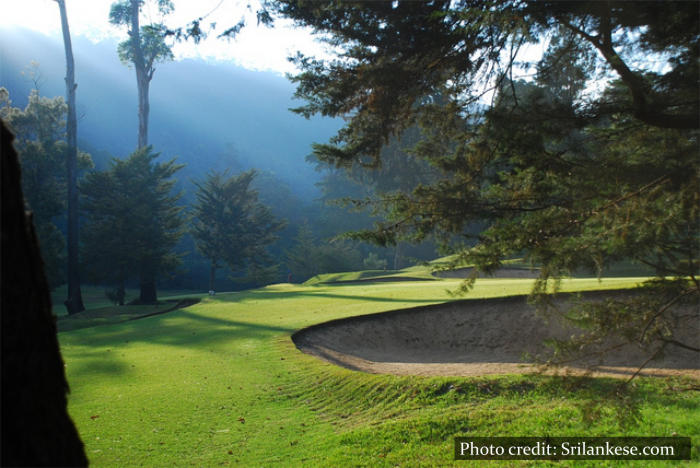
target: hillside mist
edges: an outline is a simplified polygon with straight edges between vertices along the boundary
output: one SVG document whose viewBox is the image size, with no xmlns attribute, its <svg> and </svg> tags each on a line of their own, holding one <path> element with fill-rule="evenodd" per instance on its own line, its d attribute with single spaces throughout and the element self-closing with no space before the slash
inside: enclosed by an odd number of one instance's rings
<svg viewBox="0 0 700 468">
<path fill-rule="evenodd" d="M 199 60 L 185 60 L 158 65 L 151 86 L 150 143 L 167 158 L 176 157 L 188 166 L 179 174 L 184 179 L 198 178 L 211 169 L 237 171 L 254 167 L 284 181 L 297 196 L 308 201 L 318 196 L 314 184 L 320 176 L 305 160 L 312 142 L 325 142 L 342 124 L 337 120 L 315 118 L 307 120 L 287 110 L 299 104 L 292 99 L 294 87 L 285 77 L 269 72 L 250 71 L 228 63 L 210 63 Z M 98 169 L 105 165 L 109 155 L 124 157 L 135 149 L 137 133 L 137 101 L 134 71 L 118 61 L 116 41 L 106 40 L 96 44 L 83 37 L 74 37 L 80 147 L 92 153 Z M 14 106 L 23 107 L 34 84 L 26 72 L 32 62 L 38 63 L 38 84 L 41 95 L 51 97 L 65 94 L 64 83 L 65 66 L 62 43 L 59 37 L 50 37 L 24 29 L 2 29 L 0 33 L 0 85 L 8 88 Z"/>
</svg>

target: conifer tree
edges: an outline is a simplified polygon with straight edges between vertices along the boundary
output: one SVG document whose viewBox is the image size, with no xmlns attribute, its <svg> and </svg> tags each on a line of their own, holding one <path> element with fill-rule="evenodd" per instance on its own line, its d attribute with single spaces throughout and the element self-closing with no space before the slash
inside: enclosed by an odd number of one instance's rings
<svg viewBox="0 0 700 468">
<path fill-rule="evenodd" d="M 123 160 L 113 159 L 107 171 L 89 174 L 81 185 L 85 223 L 83 236 L 84 258 L 87 272 L 93 280 L 115 284 L 122 299 L 126 280 L 131 278 L 158 277 L 171 272 L 180 264 L 179 256 L 172 251 L 183 234 L 184 216 L 182 207 L 177 204 L 182 194 L 174 191 L 176 180 L 172 177 L 184 166 L 176 164 L 175 160 L 160 162 L 155 161 L 159 154 L 153 153 L 150 147 L 144 147 Z M 139 303 L 157 303 L 157 293 L 154 279 L 153 288 L 140 288 Z"/>
<path fill-rule="evenodd" d="M 198 249 L 210 262 L 210 271 L 209 290 L 215 290 L 216 271 L 225 265 L 235 272 L 247 267 L 257 276 L 264 275 L 264 267 L 269 265 L 271 260 L 265 249 L 277 239 L 276 233 L 282 229 L 286 223 L 275 218 L 268 207 L 258 201 L 258 193 L 250 186 L 256 175 L 254 169 L 235 176 L 216 172 L 209 173 L 204 181 L 195 183 L 198 189 L 196 194 L 197 202 L 194 208 L 194 221 L 192 233 Z"/>
</svg>

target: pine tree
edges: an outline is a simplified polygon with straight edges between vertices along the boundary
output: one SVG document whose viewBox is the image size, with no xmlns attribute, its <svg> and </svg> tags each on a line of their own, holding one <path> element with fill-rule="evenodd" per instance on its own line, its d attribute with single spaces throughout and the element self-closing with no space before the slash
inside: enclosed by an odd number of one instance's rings
<svg viewBox="0 0 700 468">
<path fill-rule="evenodd" d="M 115 283 L 123 298 L 124 283 L 130 278 L 154 278 L 153 288 L 141 288 L 139 303 L 157 303 L 157 292 L 155 288 L 155 278 L 173 271 L 180 263 L 179 256 L 172 251 L 182 235 L 184 222 L 183 208 L 177 204 L 182 194 L 174 191 L 176 181 L 172 176 L 184 166 L 176 164 L 175 160 L 159 163 L 154 162 L 159 155 L 153 152 L 149 146 L 132 153 L 126 160 L 113 159 L 108 171 L 89 174 L 81 185 L 83 197 L 83 209 L 86 219 L 83 236 L 84 251 L 83 256 L 87 272 L 94 281 Z"/>
<path fill-rule="evenodd" d="M 698 206 L 700 101 L 699 79 L 700 13 L 693 2 L 594 2 L 506 1 L 368 2 L 359 7 L 343 2 L 298 2 L 284 0 L 275 4 L 278 12 L 325 35 L 340 52 L 337 60 L 324 61 L 298 56 L 297 97 L 307 100 L 297 111 L 306 117 L 316 113 L 346 119 L 346 125 L 328 144 L 314 146 L 315 158 L 342 167 L 366 161 L 378 166 L 387 143 L 418 124 L 423 134 L 411 153 L 444 171 L 438 180 L 385 200 L 386 222 L 358 236 L 387 246 L 407 233 L 417 240 L 433 234 L 445 240 L 470 239 L 455 258 L 476 265 L 481 272 L 491 272 L 506 258 L 519 255 L 543 267 L 534 292 L 541 293 L 560 278 L 585 268 L 599 272 L 620 259 L 653 266 L 659 276 L 634 297 L 580 310 L 578 323 L 586 323 L 590 333 L 568 349 L 579 349 L 611 333 L 644 347 L 652 358 L 672 346 L 700 352 L 697 342 L 680 340 L 678 332 L 699 318 L 700 285 L 698 271 L 700 210 Z M 537 73 L 533 80 L 519 81 L 516 76 L 524 45 L 547 40 L 545 55 L 529 64 Z M 475 234 L 469 227 L 475 222 L 485 229 Z"/>
<path fill-rule="evenodd" d="M 118 54 L 123 63 L 133 65 L 135 70 L 138 95 L 138 117 L 139 121 L 137 143 L 137 150 L 148 146 L 148 131 L 150 108 L 149 91 L 157 63 L 172 60 L 173 56 L 170 46 L 165 42 L 166 28 L 161 22 L 140 26 L 140 13 L 145 3 L 143 0 L 120 0 L 111 5 L 109 17 L 110 23 L 117 26 L 126 26 L 129 35 L 128 39 L 118 45 Z M 151 268 L 144 268 L 140 280 L 140 300 L 155 301 L 156 295 L 156 279 Z M 157 8 L 161 15 L 166 15 L 173 11 L 174 6 L 170 0 L 156 0 Z"/>
<path fill-rule="evenodd" d="M 313 276 L 322 272 L 317 252 L 317 248 L 318 244 L 314 238 L 313 233 L 307 221 L 299 226 L 293 247 L 285 253 L 287 267 L 292 280 L 296 282 L 301 282 Z"/>
<path fill-rule="evenodd" d="M 258 201 L 258 193 L 250 187 L 256 175 L 254 169 L 235 176 L 214 172 L 210 173 L 203 182 L 197 182 L 197 203 L 194 208 L 194 222 L 192 233 L 198 249 L 210 262 L 210 273 L 209 290 L 215 290 L 216 271 L 225 265 L 235 272 L 249 266 L 254 276 L 260 278 L 270 276 L 265 267 L 269 266 L 270 260 L 265 248 L 276 240 L 276 233 L 285 226 L 286 222 L 275 219 L 268 207 Z"/>
</svg>

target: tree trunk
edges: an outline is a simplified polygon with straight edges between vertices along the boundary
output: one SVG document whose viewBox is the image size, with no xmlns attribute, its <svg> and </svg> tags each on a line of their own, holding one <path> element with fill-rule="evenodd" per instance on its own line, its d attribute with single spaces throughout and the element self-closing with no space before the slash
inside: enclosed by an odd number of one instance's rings
<svg viewBox="0 0 700 468">
<path fill-rule="evenodd" d="M 399 270 L 400 268 L 400 261 L 401 257 L 400 248 L 400 244 L 401 243 L 397 242 L 395 248 L 393 267 L 394 270 Z"/>
<path fill-rule="evenodd" d="M 145 276 L 141 278 L 140 285 L 140 293 L 139 302 L 145 304 L 153 304 L 157 303 L 157 296 L 156 283 L 155 279 L 151 276 Z"/>
<path fill-rule="evenodd" d="M 148 145 L 148 131 L 149 105 L 149 85 L 151 77 L 147 69 L 140 40 L 139 8 L 140 4 L 139 0 L 131 0 L 131 21 L 130 34 L 132 43 L 133 61 L 136 74 L 138 97 L 138 114 L 139 122 L 137 148 L 139 149 Z"/>
<path fill-rule="evenodd" d="M 132 42 L 133 61 L 136 74 L 138 97 L 138 117 L 139 121 L 137 145 L 137 150 L 148 145 L 148 121 L 150 108 L 149 101 L 149 87 L 151 76 L 147 70 L 140 39 L 139 9 L 140 5 L 140 0 L 131 0 L 131 23 L 130 34 Z M 140 283 L 140 296 L 139 301 L 142 303 L 156 303 L 157 299 L 156 284 L 154 275 L 142 275 Z"/>
<path fill-rule="evenodd" d="M 122 280 L 121 279 L 117 288 L 117 299 L 119 307 L 124 305 L 125 297 L 125 283 L 123 279 Z"/>
<path fill-rule="evenodd" d="M 149 100 L 149 87 L 150 81 L 147 76 L 145 70 L 140 71 L 138 67 L 136 70 L 138 91 L 138 115 L 139 119 L 138 138 L 138 149 L 148 145 L 148 123 L 150 107 Z"/>
<path fill-rule="evenodd" d="M 215 279 L 217 267 L 215 261 L 212 261 L 210 269 L 209 287 L 209 291 L 215 291 Z"/>
<path fill-rule="evenodd" d="M 77 182 L 77 125 L 75 97 L 77 85 L 74 76 L 74 62 L 69 28 L 64 0 L 56 0 L 58 4 L 60 13 L 66 59 L 66 96 L 68 109 L 67 122 L 67 135 L 68 151 L 66 160 L 68 197 L 67 234 L 67 274 L 68 296 L 64 303 L 69 314 L 74 314 L 85 310 L 80 287 L 78 251 L 79 239 L 78 197 Z"/>
<path fill-rule="evenodd" d="M 1 195 L 2 207 L 1 211 L 2 241 L 0 301 L 1 331 L 0 367 L 2 383 L 1 402 L 1 466 L 88 466 L 83 445 L 67 411 L 67 397 L 68 386 L 56 334 L 55 318 L 52 313 L 48 283 L 43 270 L 43 264 L 31 217 L 26 215 L 20 183 L 21 177 L 17 155 L 12 146 L 12 135 L 0 122 Z"/>
</svg>

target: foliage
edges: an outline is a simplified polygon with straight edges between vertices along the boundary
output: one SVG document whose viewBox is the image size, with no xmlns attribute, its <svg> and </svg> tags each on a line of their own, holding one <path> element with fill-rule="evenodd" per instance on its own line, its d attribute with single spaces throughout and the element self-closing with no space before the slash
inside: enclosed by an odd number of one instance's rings
<svg viewBox="0 0 700 468">
<path fill-rule="evenodd" d="M 251 277 L 258 281 L 268 279 L 275 273 L 269 269 L 270 258 L 265 249 L 277 239 L 276 233 L 282 229 L 286 223 L 275 218 L 268 207 L 258 201 L 258 192 L 252 189 L 251 185 L 256 175 L 255 170 L 250 170 L 231 177 L 226 173 L 210 172 L 203 182 L 194 182 L 199 191 L 196 193 L 197 203 L 194 207 L 194 220 L 192 232 L 197 248 L 211 263 L 212 275 L 210 289 L 214 289 L 213 283 L 215 271 L 225 264 L 234 272 L 246 267 L 251 267 Z"/>
<path fill-rule="evenodd" d="M 387 266 L 387 259 L 380 259 L 378 255 L 374 252 L 370 252 L 367 257 L 363 261 L 363 266 L 368 269 L 377 270 L 381 270 L 381 269 L 385 270 Z"/>
<path fill-rule="evenodd" d="M 172 176 L 184 166 L 176 164 L 174 159 L 166 162 L 154 162 L 159 155 L 149 147 L 145 147 L 136 151 L 124 160 L 112 159 L 108 171 L 88 173 L 80 187 L 83 197 L 82 207 L 85 217 L 85 225 L 83 231 L 83 259 L 86 271 L 93 281 L 112 283 L 122 290 L 127 279 L 135 277 L 157 276 L 169 273 L 179 265 L 180 259 L 172 250 L 183 233 L 184 218 L 181 207 L 176 204 L 182 195 L 174 190 L 176 181 Z"/>
<path fill-rule="evenodd" d="M 164 40 L 165 28 L 161 23 L 154 25 L 144 25 L 141 30 L 140 39 L 140 47 L 143 53 L 147 66 L 147 70 L 154 70 L 154 63 L 171 61 L 174 57 L 171 50 L 170 46 L 166 44 Z M 134 61 L 134 53 L 131 41 L 127 40 L 122 42 L 118 46 L 118 54 L 121 61 L 126 64 L 132 64 Z"/>
<path fill-rule="evenodd" d="M 400 138 L 392 138 L 381 150 L 381 157 L 375 161 L 365 158 L 352 161 L 337 161 L 340 167 L 330 168 L 312 155 L 308 158 L 316 162 L 318 169 L 325 170 L 325 175 L 318 185 L 322 191 L 322 199 L 328 207 L 324 214 L 332 219 L 330 224 L 338 229 L 333 234 L 369 228 L 374 221 L 387 214 L 385 204 L 374 203 L 377 198 L 388 200 L 411 193 L 414 188 L 422 184 L 428 184 L 439 179 L 441 171 L 424 160 L 412 154 L 411 149 L 420 139 L 421 131 L 417 128 L 412 128 L 403 133 Z M 324 146 L 315 144 L 317 150 Z"/>
<path fill-rule="evenodd" d="M 356 231 L 369 229 L 373 224 L 387 215 L 387 204 L 376 203 L 376 199 L 390 200 L 410 193 L 416 186 L 438 180 L 441 170 L 412 154 L 411 149 L 420 139 L 420 128 L 411 128 L 398 138 L 391 138 L 389 142 L 381 151 L 381 158 L 375 163 L 366 159 L 358 161 L 345 161 L 338 167 L 329 167 L 312 155 L 308 158 L 316 162 L 317 168 L 325 173 L 322 179 L 317 185 L 321 190 L 324 206 L 319 211 L 321 222 L 317 229 L 320 237 L 340 237 L 363 240 L 363 237 L 354 235 Z M 398 242 L 394 249 L 393 269 L 397 269 L 403 259 L 418 259 L 429 260 L 435 258 L 435 245 L 432 239 L 422 239 L 414 245 Z M 368 254 L 370 246 L 363 242 L 356 242 L 355 247 Z M 388 251 L 384 247 L 383 255 Z"/>
<path fill-rule="evenodd" d="M 118 53 L 121 61 L 126 64 L 135 64 L 136 54 L 142 54 L 145 66 L 146 74 L 152 76 L 156 63 L 169 61 L 173 59 L 171 48 L 165 41 L 167 27 L 162 22 L 140 26 L 138 47 L 133 40 L 133 32 L 129 32 L 131 37 L 118 45 Z M 133 17 L 132 0 L 121 0 L 111 4 L 109 17 L 110 23 L 116 26 L 124 26 L 131 28 Z M 170 0 L 158 0 L 156 5 L 160 15 L 166 15 L 172 12 L 174 5 Z M 143 8 L 145 2 L 138 0 L 133 1 L 139 1 L 139 10 Z"/>
<path fill-rule="evenodd" d="M 0 116 L 15 135 L 15 147 L 18 151 L 22 170 L 22 184 L 26 202 L 32 213 L 45 264 L 50 286 L 53 288 L 65 282 L 65 239 L 57 225 L 65 214 L 66 204 L 66 180 L 65 161 L 67 150 L 65 139 L 65 123 L 67 107 L 62 97 L 49 98 L 40 96 L 39 91 L 35 89 L 30 92 L 27 105 L 24 109 L 13 107 L 8 91 L 4 88 L 0 88 Z M 90 156 L 80 151 L 78 164 L 80 169 L 90 168 L 92 164 Z"/>
<path fill-rule="evenodd" d="M 311 277 L 323 273 L 329 273 L 354 270 L 360 268 L 362 261 L 362 257 L 354 246 L 348 242 L 340 240 L 320 241 L 315 237 L 307 221 L 299 226 L 293 247 L 285 252 L 285 262 L 294 282 L 302 282 Z"/>
<path fill-rule="evenodd" d="M 316 244 L 310 227 L 307 221 L 303 224 L 299 226 L 293 247 L 285 253 L 287 267 L 293 281 L 298 282 L 302 282 L 306 279 L 320 273 L 316 260 L 315 252 Z"/>
<path fill-rule="evenodd" d="M 444 174 L 435 181 L 378 201 L 389 217 L 374 230 L 354 236 L 384 245 L 393 244 L 404 235 L 419 240 L 433 234 L 448 242 L 463 238 L 456 261 L 475 264 L 482 273 L 496 270 L 506 258 L 517 256 L 542 267 L 534 293 L 544 292 L 550 283 L 583 268 L 599 272 L 614 261 L 631 260 L 652 266 L 659 276 L 636 298 L 583 314 L 592 316 L 592 335 L 618 334 L 642 345 L 653 356 L 661 346 L 676 345 L 700 351 L 696 344 L 676 340 L 675 331 L 698 322 L 697 307 L 689 316 L 677 305 L 700 297 L 698 278 L 700 161 L 698 157 L 700 16 L 695 4 L 684 2 L 562 2 L 506 1 L 370 2 L 358 6 L 349 2 L 298 2 L 278 1 L 276 11 L 324 35 L 338 52 L 335 60 L 325 61 L 298 56 L 297 96 L 307 102 L 296 112 L 346 118 L 347 124 L 328 144 L 314 146 L 315 158 L 337 166 L 381 163 L 385 146 L 418 125 L 423 134 L 411 152 Z M 524 46 L 540 42 L 548 44 L 543 56 L 534 62 L 522 53 Z M 525 70 L 535 71 L 534 77 L 523 81 L 516 77 Z M 469 226 L 476 224 L 485 228 L 476 234 Z M 627 306 L 633 313 L 615 313 Z"/>
<path fill-rule="evenodd" d="M 154 75 L 156 63 L 173 59 L 170 45 L 166 44 L 166 27 L 161 23 L 152 23 L 144 26 L 140 26 L 140 13 L 146 3 L 142 0 L 120 0 L 112 4 L 109 17 L 112 24 L 126 27 L 129 38 L 118 45 L 118 51 L 120 58 L 126 64 L 133 64 L 136 76 L 138 99 L 138 114 L 139 122 L 138 129 L 137 148 L 148 146 L 148 129 L 150 108 L 149 95 L 150 83 Z M 142 278 L 141 287 L 141 300 L 150 302 L 155 301 L 155 286 L 153 278 Z M 168 15 L 174 8 L 171 0 L 157 0 L 157 7 L 160 15 Z"/>
<path fill-rule="evenodd" d="M 105 289 L 105 296 L 112 304 L 119 305 L 123 305 L 125 300 L 125 290 L 121 288 L 114 288 L 110 289 Z"/>
</svg>

